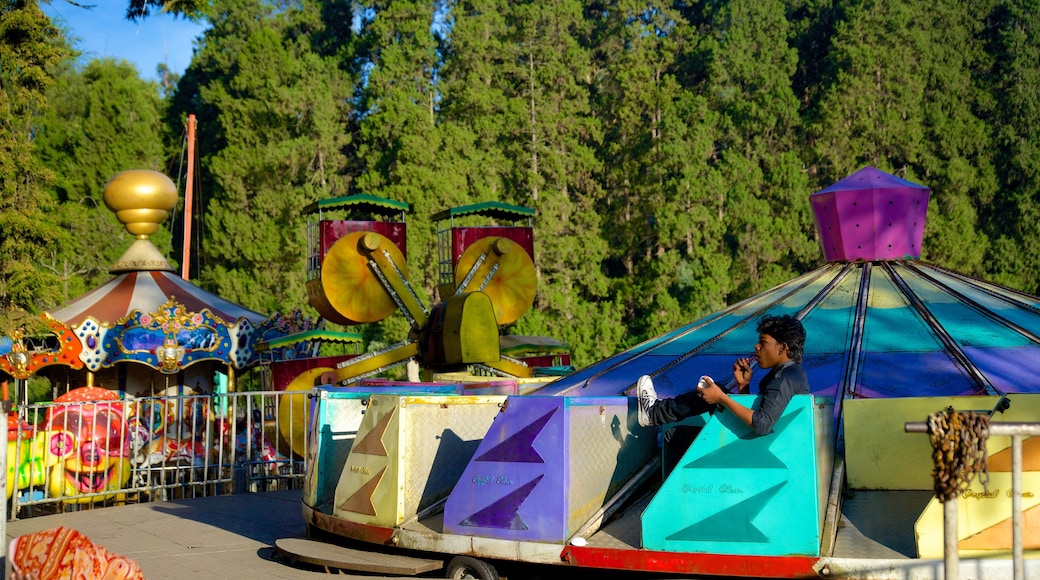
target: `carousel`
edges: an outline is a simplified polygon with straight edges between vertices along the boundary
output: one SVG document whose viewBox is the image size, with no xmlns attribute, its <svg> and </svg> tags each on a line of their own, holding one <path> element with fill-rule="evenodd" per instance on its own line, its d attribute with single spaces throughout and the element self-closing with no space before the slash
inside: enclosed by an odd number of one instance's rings
<svg viewBox="0 0 1040 580">
<path fill-rule="evenodd" d="M 256 342 L 271 338 L 270 331 L 278 327 L 271 318 L 217 296 L 182 279 L 149 239 L 176 204 L 178 190 L 167 176 L 153 171 L 131 170 L 116 174 L 104 188 L 105 203 L 136 239 L 110 271 L 115 276 L 105 284 L 67 303 L 41 315 L 54 332 L 56 348 L 28 350 L 20 337 L 13 337 L 11 350 L 0 361 L 0 370 L 20 380 L 39 373 L 67 390 L 79 386 L 97 386 L 133 396 L 155 395 L 172 386 L 189 386 L 200 392 L 213 392 L 216 372 L 231 376 L 230 387 L 233 391 L 235 372 L 257 363 Z M 45 367 L 61 366 L 60 372 Z"/>
<path fill-rule="evenodd" d="M 212 395 L 235 392 L 238 373 L 260 362 L 256 345 L 288 333 L 294 317 L 263 315 L 195 286 L 176 274 L 175 269 L 149 240 L 177 203 L 177 188 L 168 177 L 155 171 L 131 170 L 114 175 L 104 189 L 105 204 L 136 239 L 110 271 L 114 278 L 88 293 L 41 315 L 54 334 L 49 340 L 6 337 L 0 357 L 0 372 L 15 379 L 13 398 L 19 410 L 9 416 L 8 498 L 15 488 L 72 503 L 92 503 L 109 498 L 127 487 L 132 471 L 177 464 L 193 468 L 208 464 L 230 421 L 226 405 L 215 405 Z M 33 375 L 50 379 L 54 403 L 30 404 L 26 380 Z"/>
</svg>

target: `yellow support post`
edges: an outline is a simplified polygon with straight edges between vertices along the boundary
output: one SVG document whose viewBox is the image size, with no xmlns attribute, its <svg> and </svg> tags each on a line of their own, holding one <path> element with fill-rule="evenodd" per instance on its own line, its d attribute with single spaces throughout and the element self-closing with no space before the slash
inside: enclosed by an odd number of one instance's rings
<svg viewBox="0 0 1040 580">
<path fill-rule="evenodd" d="M 363 250 L 375 266 L 384 284 L 412 323 L 413 328 L 418 329 L 425 325 L 428 313 L 401 272 L 399 267 L 393 261 L 386 252 L 380 251 L 380 247 L 385 238 L 377 234 L 370 233 L 363 236 L 359 249 Z"/>
<path fill-rule="evenodd" d="M 509 359 L 503 358 L 497 361 L 482 363 L 486 366 L 506 373 L 513 377 L 524 378 L 529 378 L 533 376 L 533 371 L 531 367 L 517 363 Z"/>
<path fill-rule="evenodd" d="M 336 381 L 341 382 L 349 380 L 419 355 L 419 346 L 415 341 L 399 343 L 386 350 L 372 353 L 348 360 L 346 365 L 335 370 Z"/>
</svg>

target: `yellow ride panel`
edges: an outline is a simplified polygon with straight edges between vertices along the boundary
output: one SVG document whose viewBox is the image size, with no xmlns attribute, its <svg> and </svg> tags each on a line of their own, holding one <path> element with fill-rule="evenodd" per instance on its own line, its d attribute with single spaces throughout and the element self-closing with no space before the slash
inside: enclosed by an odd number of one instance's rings
<svg viewBox="0 0 1040 580">
<path fill-rule="evenodd" d="M 394 527 L 436 503 L 450 492 L 506 400 L 505 396 L 421 396 L 373 395 L 346 462 L 336 490 L 333 515 L 344 520 L 381 527 Z"/>
<path fill-rule="evenodd" d="M 480 290 L 489 296 L 494 306 L 495 317 L 498 325 L 510 324 L 520 318 L 533 304 L 537 287 L 537 274 L 532 259 L 520 245 L 510 239 L 501 237 L 485 237 L 471 244 L 459 259 L 455 269 L 455 285 L 460 287 L 472 269 L 477 265 L 477 269 L 464 291 Z M 484 281 L 496 265 L 494 274 L 484 285 Z M 484 261 L 478 265 L 478 261 L 483 255 Z"/>
<path fill-rule="evenodd" d="M 927 435 L 919 433 L 907 433 L 904 426 L 908 422 L 926 422 L 930 414 L 942 411 L 950 406 L 959 411 L 988 411 L 997 403 L 998 396 L 967 396 L 963 397 L 934 397 L 848 400 L 844 402 L 844 418 L 846 473 L 849 487 L 854 489 L 903 490 L 933 490 L 931 444 Z M 991 420 L 1005 422 L 1040 422 L 1040 394 L 1014 394 L 1008 396 L 1012 406 L 1005 412 L 996 414 Z M 992 457 L 1011 444 L 1009 438 L 991 438 L 988 443 L 988 452 Z"/>
<path fill-rule="evenodd" d="M 375 240 L 379 242 L 377 251 L 387 251 L 390 259 L 407 279 L 408 270 L 404 257 L 395 244 L 378 233 L 360 231 L 351 233 L 336 241 L 329 250 L 321 266 L 320 279 L 308 281 L 307 287 L 310 303 L 327 319 L 342 324 L 351 324 L 376 322 L 387 317 L 397 309 L 397 305 L 369 264 L 369 258 L 358 246 L 365 240 Z"/>
<path fill-rule="evenodd" d="M 1007 556 L 1012 552 L 1012 521 L 1011 472 L 990 472 L 988 490 L 976 479 L 957 500 L 958 522 L 957 534 L 960 557 Z M 915 524 L 915 528 L 919 557 L 941 559 L 944 555 L 944 505 L 933 497 Z M 1040 550 L 1040 472 L 1032 471 L 1022 473 L 1023 546 L 1024 550 Z"/>
</svg>

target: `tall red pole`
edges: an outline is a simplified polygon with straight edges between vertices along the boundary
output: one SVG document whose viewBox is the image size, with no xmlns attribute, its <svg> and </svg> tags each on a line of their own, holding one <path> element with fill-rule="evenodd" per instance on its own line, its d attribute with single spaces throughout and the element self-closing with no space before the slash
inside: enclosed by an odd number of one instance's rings
<svg viewBox="0 0 1040 580">
<path fill-rule="evenodd" d="M 187 171 L 185 191 L 184 224 L 182 265 L 182 278 L 187 281 L 189 277 L 191 240 L 192 212 L 192 191 L 194 179 L 195 137 L 196 119 L 194 114 L 189 114 L 187 120 Z"/>
</svg>

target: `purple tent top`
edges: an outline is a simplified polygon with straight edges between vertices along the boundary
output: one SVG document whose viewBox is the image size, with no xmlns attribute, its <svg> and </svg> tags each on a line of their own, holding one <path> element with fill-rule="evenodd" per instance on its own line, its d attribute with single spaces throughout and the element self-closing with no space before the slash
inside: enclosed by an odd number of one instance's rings
<svg viewBox="0 0 1040 580">
<path fill-rule="evenodd" d="M 826 260 L 830 262 L 865 260 L 915 259 L 920 257 L 930 189 L 867 166 L 826 188 L 811 195 L 810 198 Z"/>
</svg>

